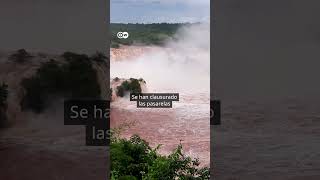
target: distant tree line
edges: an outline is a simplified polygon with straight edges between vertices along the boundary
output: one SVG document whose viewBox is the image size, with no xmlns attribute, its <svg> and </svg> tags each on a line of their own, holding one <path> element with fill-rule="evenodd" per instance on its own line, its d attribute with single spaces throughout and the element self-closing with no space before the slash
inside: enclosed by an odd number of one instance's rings
<svg viewBox="0 0 320 180">
<path fill-rule="evenodd" d="M 115 23 L 111 23 L 111 32 L 112 34 L 111 47 L 116 48 L 120 46 L 118 45 L 131 45 L 135 43 L 139 44 L 139 43 L 147 45 L 163 45 L 168 39 L 173 38 L 174 35 L 178 29 L 182 26 L 191 25 L 188 23 L 164 23 L 142 24 L 131 24 Z M 129 34 L 129 38 L 125 39 L 121 39 L 117 38 L 117 33 L 119 32 L 128 32 Z"/>
</svg>

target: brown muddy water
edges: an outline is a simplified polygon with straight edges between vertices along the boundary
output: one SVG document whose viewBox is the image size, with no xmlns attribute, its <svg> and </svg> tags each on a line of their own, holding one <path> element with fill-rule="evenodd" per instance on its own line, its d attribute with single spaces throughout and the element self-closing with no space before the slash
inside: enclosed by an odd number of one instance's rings
<svg viewBox="0 0 320 180">
<path fill-rule="evenodd" d="M 125 128 L 122 132 L 123 137 L 128 138 L 136 133 L 148 141 L 152 147 L 156 147 L 159 143 L 162 145 L 159 152 L 163 154 L 169 154 L 181 143 L 186 154 L 194 158 L 199 158 L 202 166 L 209 166 L 210 162 L 210 120 L 209 122 L 210 110 L 209 75 L 201 72 L 207 70 L 194 66 L 197 61 L 205 59 L 202 52 L 189 55 L 177 52 L 175 47 L 168 47 L 164 48 L 154 47 L 128 47 L 124 46 L 119 49 L 111 49 L 111 78 L 119 77 L 120 78 L 143 78 L 146 82 L 144 92 L 155 93 L 179 93 L 180 98 L 179 102 L 173 102 L 173 108 L 165 109 L 137 108 L 136 102 L 130 102 L 128 95 L 122 98 L 115 98 L 111 105 L 111 128 L 122 126 L 124 124 L 130 124 L 130 127 Z"/>
</svg>

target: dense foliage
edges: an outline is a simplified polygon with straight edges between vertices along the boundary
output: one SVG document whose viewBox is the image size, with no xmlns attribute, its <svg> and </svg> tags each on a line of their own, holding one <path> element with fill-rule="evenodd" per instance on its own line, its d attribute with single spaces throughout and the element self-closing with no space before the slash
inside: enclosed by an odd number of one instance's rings
<svg viewBox="0 0 320 180">
<path fill-rule="evenodd" d="M 127 45 L 132 45 L 133 43 L 149 45 L 163 45 L 168 38 L 172 38 L 173 36 L 179 28 L 180 27 L 186 24 L 178 24 L 180 23 L 173 24 L 165 23 L 143 24 L 130 24 L 112 23 L 111 26 L 112 40 L 111 47 L 115 48 L 119 47 L 120 44 Z M 129 34 L 129 38 L 125 39 L 121 39 L 117 38 L 117 33 L 119 32 L 128 32 Z"/>
<path fill-rule="evenodd" d="M 89 58 L 92 60 L 98 62 L 106 62 L 108 59 L 106 55 L 100 52 L 97 52 Z"/>
<path fill-rule="evenodd" d="M 142 89 L 140 83 L 141 81 L 145 81 L 143 79 L 139 79 L 139 80 L 134 78 L 130 78 L 130 80 L 123 81 L 121 85 L 117 87 L 117 96 L 122 97 L 124 96 L 126 92 L 133 93 L 141 93 L 142 91 Z"/>
<path fill-rule="evenodd" d="M 7 119 L 6 114 L 7 105 L 8 89 L 8 85 L 4 83 L 3 82 L 0 86 L 0 128 L 4 127 L 6 124 Z"/>
<path fill-rule="evenodd" d="M 100 86 L 97 78 L 97 74 L 95 70 L 92 65 L 92 60 L 86 55 L 82 54 L 78 54 L 67 52 L 62 55 L 66 62 L 60 63 L 54 60 L 50 60 L 49 62 L 43 63 L 34 76 L 22 80 L 22 86 L 24 87 L 25 91 L 24 97 L 21 102 L 22 109 L 30 109 L 36 112 L 42 112 L 48 104 L 48 98 L 51 96 L 57 95 L 69 98 L 100 98 Z M 101 57 L 93 56 L 95 61 L 100 60 Z"/>
<path fill-rule="evenodd" d="M 210 173 L 208 168 L 199 168 L 200 163 L 197 159 L 193 159 L 183 154 L 183 150 L 182 145 L 179 145 L 170 155 L 166 156 L 161 155 L 157 152 L 160 147 L 160 145 L 154 149 L 150 147 L 148 143 L 137 135 L 134 135 L 128 140 L 113 136 L 110 147 L 111 165 L 111 180 L 173 180 L 177 179 L 182 180 L 206 180 L 210 179 Z"/>
</svg>

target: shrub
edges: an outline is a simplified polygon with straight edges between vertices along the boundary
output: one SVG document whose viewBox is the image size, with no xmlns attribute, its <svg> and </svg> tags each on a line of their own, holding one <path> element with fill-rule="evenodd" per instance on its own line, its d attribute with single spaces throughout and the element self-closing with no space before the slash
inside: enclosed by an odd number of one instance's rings
<svg viewBox="0 0 320 180">
<path fill-rule="evenodd" d="M 50 60 L 49 62 L 43 63 L 37 71 L 35 75 L 29 78 L 23 79 L 21 83 L 25 90 L 25 94 L 21 102 L 21 106 L 23 110 L 30 109 L 34 111 L 39 113 L 43 111 L 48 104 L 47 99 L 52 95 L 57 95 L 62 96 L 68 98 L 96 98 L 100 97 L 100 86 L 98 81 L 96 72 L 91 63 L 92 63 L 86 55 L 81 55 L 69 52 L 62 54 L 62 56 L 66 59 L 67 63 L 63 64 L 59 64 L 54 60 Z"/>
<path fill-rule="evenodd" d="M 74 98 L 96 98 L 100 97 L 100 86 L 97 77 L 97 73 L 95 69 L 93 68 L 92 63 L 86 55 L 75 55 L 79 57 L 71 57 L 71 59 L 69 59 L 69 63 L 68 63 L 61 67 L 64 71 L 65 76 L 64 77 L 64 81 L 66 85 L 64 91 L 69 92 L 71 97 Z"/>
<path fill-rule="evenodd" d="M 136 93 L 141 93 L 142 91 L 141 87 L 140 82 L 138 79 L 130 78 L 130 81 L 127 80 L 123 82 L 122 83 L 121 85 L 117 87 L 117 96 L 123 97 L 125 94 L 125 92 Z"/>
<path fill-rule="evenodd" d="M 63 83 L 66 75 L 65 76 L 65 72 L 55 60 L 51 59 L 49 62 L 43 63 L 41 67 L 37 70 L 37 75 L 41 80 L 41 84 L 39 84 L 49 92 L 56 92 L 62 90 L 66 85 Z"/>
<path fill-rule="evenodd" d="M 157 179 L 161 180 L 182 179 L 204 180 L 208 180 L 210 177 L 209 168 L 199 168 L 200 163 L 197 159 L 193 159 L 183 154 L 183 149 L 181 144 L 168 156 L 161 156 L 158 152 L 160 145 L 155 148 L 151 148 L 148 143 L 137 135 L 133 135 L 129 140 L 125 139 L 117 138 L 111 138 L 110 150 L 111 164 L 111 179 L 137 179 L 148 180 Z"/>
<path fill-rule="evenodd" d="M 123 176 L 118 179 L 120 180 L 138 180 L 136 177 L 132 176 Z"/>
<path fill-rule="evenodd" d="M 118 82 L 120 79 L 117 77 L 115 77 L 114 80 L 116 82 Z"/>
<path fill-rule="evenodd" d="M 22 63 L 30 59 L 31 58 L 33 57 L 24 49 L 20 49 L 18 50 L 13 54 L 9 57 L 9 59 L 19 63 Z"/>
<path fill-rule="evenodd" d="M 89 58 L 92 60 L 98 62 L 106 62 L 107 58 L 108 59 L 104 54 L 100 52 L 95 52 L 97 53 L 93 55 Z"/>
<path fill-rule="evenodd" d="M 31 109 L 35 112 L 39 113 L 43 111 L 45 108 L 45 101 L 47 97 L 47 93 L 45 87 L 42 86 L 43 82 L 40 77 L 36 76 L 30 78 L 22 80 L 21 85 L 24 87 L 25 91 L 24 97 L 22 99 L 20 103 L 21 107 L 22 110 Z"/>
<path fill-rule="evenodd" d="M 129 86 L 127 90 L 131 92 L 129 93 L 141 93 L 142 90 L 139 82 L 137 79 L 131 79 L 131 83 L 130 81 Z"/>
<path fill-rule="evenodd" d="M 66 52 L 61 55 L 66 61 L 74 61 L 81 60 L 79 61 L 85 60 L 89 60 L 89 57 L 85 54 L 79 54 L 71 52 Z"/>
<path fill-rule="evenodd" d="M 146 85 L 146 81 L 142 78 L 139 78 L 138 81 L 141 82 L 145 83 Z"/>
<path fill-rule="evenodd" d="M 125 93 L 125 90 L 123 86 L 118 86 L 117 89 L 117 96 L 122 97 L 124 97 Z"/>
</svg>

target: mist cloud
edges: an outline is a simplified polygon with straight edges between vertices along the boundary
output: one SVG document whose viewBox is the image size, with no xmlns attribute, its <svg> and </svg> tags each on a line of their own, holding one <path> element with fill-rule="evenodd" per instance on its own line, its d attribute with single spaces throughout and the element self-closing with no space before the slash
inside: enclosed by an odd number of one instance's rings
<svg viewBox="0 0 320 180">
<path fill-rule="evenodd" d="M 111 61 L 111 77 L 132 78 L 142 78 L 146 80 L 148 89 L 151 91 L 162 91 L 205 92 L 209 92 L 210 88 L 210 28 L 209 24 L 198 24 L 187 27 L 183 27 L 177 32 L 176 37 L 178 40 L 174 41 L 172 40 L 167 42 L 166 46 L 162 48 L 157 48 L 138 57 L 129 59 L 125 61 Z"/>
</svg>

